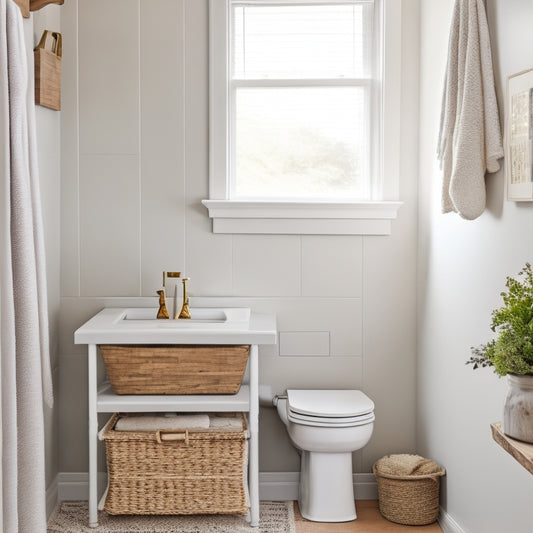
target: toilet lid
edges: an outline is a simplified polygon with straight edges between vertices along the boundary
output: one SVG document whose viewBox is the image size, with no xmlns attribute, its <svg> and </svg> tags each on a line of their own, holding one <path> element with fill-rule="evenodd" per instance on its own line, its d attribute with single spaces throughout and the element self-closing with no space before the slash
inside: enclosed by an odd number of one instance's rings
<svg viewBox="0 0 533 533">
<path fill-rule="evenodd" d="M 367 424 L 372 422 L 375 420 L 375 416 L 373 412 L 364 415 L 353 417 L 321 417 L 309 415 L 305 415 L 288 411 L 288 418 L 291 422 L 309 426 L 338 428 L 343 427 L 352 427 Z"/>
<path fill-rule="evenodd" d="M 362 392 L 358 390 L 293 390 L 287 390 L 289 412 L 296 414 L 310 415 L 318 417 L 331 418 L 348 418 L 360 416 L 365 414 L 372 413 L 374 409 L 374 402 Z"/>
</svg>

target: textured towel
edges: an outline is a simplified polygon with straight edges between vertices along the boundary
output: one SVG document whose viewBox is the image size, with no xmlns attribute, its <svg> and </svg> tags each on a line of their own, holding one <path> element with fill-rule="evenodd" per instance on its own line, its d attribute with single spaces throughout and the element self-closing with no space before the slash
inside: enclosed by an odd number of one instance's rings
<svg viewBox="0 0 533 533">
<path fill-rule="evenodd" d="M 388 455 L 378 460 L 374 465 L 376 472 L 384 476 L 411 476 L 444 475 L 444 469 L 438 463 L 420 456 L 411 454 L 396 454 L 392 455 Z"/>
<path fill-rule="evenodd" d="M 210 428 L 223 429 L 234 429 L 243 430 L 243 422 L 241 416 L 231 416 L 219 414 L 210 414 Z"/>
<path fill-rule="evenodd" d="M 154 416 L 146 415 L 121 417 L 117 422 L 115 426 L 115 430 L 120 431 L 146 431 L 169 430 L 198 429 L 202 428 L 206 429 L 210 427 L 210 422 L 208 414 L 192 414 L 190 415 L 164 416 Z"/>
<path fill-rule="evenodd" d="M 486 172 L 497 172 L 500 167 L 498 161 L 504 154 L 495 92 L 489 32 L 483 0 L 456 0 L 451 26 L 445 84 L 443 95 L 438 150 L 438 156 L 443 172 L 442 197 L 442 213 L 456 211 L 465 219 L 476 219 L 485 209 L 486 197 L 484 176 Z"/>
<path fill-rule="evenodd" d="M 209 413 L 185 414 L 168 413 L 164 415 L 148 415 L 126 416 L 119 418 L 115 426 L 115 430 L 120 431 L 146 431 L 169 430 L 196 429 L 232 429 L 243 430 L 242 416 L 232 416 L 228 414 Z"/>
</svg>

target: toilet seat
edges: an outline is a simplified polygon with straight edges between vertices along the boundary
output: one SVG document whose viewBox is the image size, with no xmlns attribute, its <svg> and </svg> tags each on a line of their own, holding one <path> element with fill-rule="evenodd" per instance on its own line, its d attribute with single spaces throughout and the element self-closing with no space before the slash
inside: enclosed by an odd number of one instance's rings
<svg viewBox="0 0 533 533">
<path fill-rule="evenodd" d="M 333 418 L 313 416 L 311 415 L 304 415 L 297 413 L 288 410 L 288 418 L 291 422 L 306 425 L 318 427 L 330 427 L 334 428 L 351 427 L 366 424 L 374 421 L 375 417 L 374 413 L 370 413 L 356 417 L 341 418 L 339 417 Z"/>
<path fill-rule="evenodd" d="M 290 421 L 305 425 L 320 427 L 351 427 L 370 423 L 374 421 L 374 403 L 365 394 L 358 390 L 298 390 L 292 389 L 287 391 L 287 414 Z"/>
<path fill-rule="evenodd" d="M 369 398 L 360 390 L 306 390 L 288 389 L 287 394 L 288 404 L 293 412 L 306 415 L 330 417 L 351 417 L 363 415 L 374 411 L 374 402 Z"/>
</svg>

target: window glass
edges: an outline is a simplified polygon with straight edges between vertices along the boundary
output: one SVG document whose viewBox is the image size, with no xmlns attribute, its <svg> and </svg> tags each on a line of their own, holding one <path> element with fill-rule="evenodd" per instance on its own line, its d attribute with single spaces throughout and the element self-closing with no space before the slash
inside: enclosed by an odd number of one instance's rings
<svg viewBox="0 0 533 533">
<path fill-rule="evenodd" d="M 368 76 L 369 66 L 365 60 L 366 40 L 370 28 L 364 28 L 364 3 L 354 5 L 335 5 L 243 6 L 235 5 L 233 11 L 234 30 L 233 35 L 234 54 L 233 59 L 233 77 L 237 79 L 302 78 L 338 78 L 347 77 L 356 78 Z"/>
<path fill-rule="evenodd" d="M 354 198 L 367 196 L 366 183 L 363 178 L 368 172 L 368 155 L 365 103 L 365 91 L 359 87 L 300 87 L 296 88 L 238 88 L 236 95 L 236 136 L 235 140 L 236 158 L 234 192 L 237 197 L 265 197 L 312 198 L 337 197 Z"/>
<path fill-rule="evenodd" d="M 248 3 L 238 0 L 230 2 L 230 57 L 228 134 L 229 138 L 229 198 L 242 199 L 272 198 L 309 199 L 369 199 L 371 195 L 372 151 L 371 145 L 373 93 L 372 72 L 373 2 L 369 0 L 336 3 L 311 0 L 307 3 L 254 1 Z"/>
</svg>

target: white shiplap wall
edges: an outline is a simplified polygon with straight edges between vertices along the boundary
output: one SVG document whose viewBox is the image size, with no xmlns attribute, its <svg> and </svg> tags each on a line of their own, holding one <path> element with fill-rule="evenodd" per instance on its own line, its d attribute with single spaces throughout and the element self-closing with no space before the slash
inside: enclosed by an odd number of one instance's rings
<svg viewBox="0 0 533 533">
<path fill-rule="evenodd" d="M 64 102 L 62 122 L 62 232 L 61 377 L 61 472 L 86 471 L 86 349 L 73 345 L 73 331 L 105 305 L 156 305 L 155 290 L 159 288 L 162 270 L 180 270 L 191 277 L 190 290 L 196 296 L 228 296 L 257 310 L 276 313 L 283 347 L 261 351 L 260 380 L 278 393 L 286 387 L 361 388 L 376 401 L 376 424 L 373 441 L 355 456 L 355 471 L 369 473 L 372 462 L 385 453 L 414 450 L 415 390 L 416 172 L 416 76 L 405 77 L 402 104 L 402 127 L 401 198 L 405 203 L 389 237 L 270 235 L 216 235 L 211 232 L 211 223 L 200 201 L 208 197 L 208 0 L 71 0 L 63 5 L 64 59 Z M 261 415 L 261 471 L 298 471 L 298 458 L 273 410 L 265 409 Z M 405 69 L 417 73 L 416 18 L 405 17 Z M 418 1 L 405 0 L 405 9 L 417 12 Z"/>
</svg>

